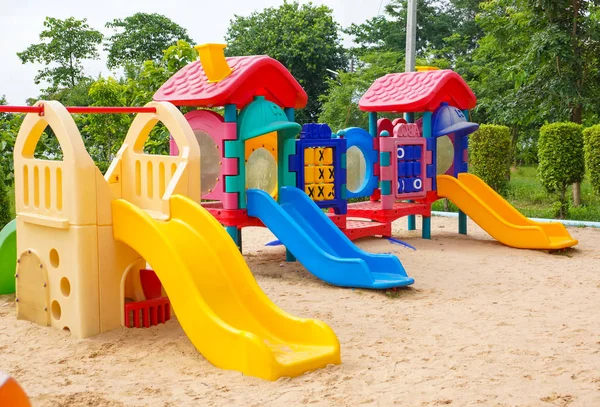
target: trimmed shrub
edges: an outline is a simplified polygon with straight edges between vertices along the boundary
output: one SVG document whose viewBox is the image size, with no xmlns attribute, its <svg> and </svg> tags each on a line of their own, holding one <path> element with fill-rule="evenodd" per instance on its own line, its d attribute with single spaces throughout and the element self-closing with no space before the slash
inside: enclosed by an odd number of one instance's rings
<svg viewBox="0 0 600 407">
<path fill-rule="evenodd" d="M 540 128 L 540 135 L 538 145 L 538 157 L 539 161 L 538 174 L 541 183 L 549 193 L 556 194 L 557 200 L 553 207 L 555 217 L 563 219 L 568 215 L 569 202 L 567 195 L 568 186 L 583 180 L 585 172 L 582 126 L 574 123 L 556 123 L 545 125 Z"/>
<path fill-rule="evenodd" d="M 501 194 L 506 194 L 508 187 L 508 178 L 512 156 L 511 140 L 511 136 L 509 128 L 505 126 L 483 124 L 476 132 L 469 136 L 469 171 L 482 179 L 496 191 Z"/>
<path fill-rule="evenodd" d="M 593 189 L 596 194 L 600 195 L 600 125 L 596 125 L 583 130 L 585 158 L 585 164 L 590 174 L 590 181 Z"/>
<path fill-rule="evenodd" d="M 0 165 L 0 230 L 8 223 L 12 220 L 11 209 L 12 206 L 10 201 L 9 190 L 5 184 L 5 178 L 3 170 Z"/>
</svg>

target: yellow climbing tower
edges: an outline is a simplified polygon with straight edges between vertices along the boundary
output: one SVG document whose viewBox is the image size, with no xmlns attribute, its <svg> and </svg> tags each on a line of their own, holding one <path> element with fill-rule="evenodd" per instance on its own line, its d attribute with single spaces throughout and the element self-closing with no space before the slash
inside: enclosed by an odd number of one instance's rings
<svg viewBox="0 0 600 407">
<path fill-rule="evenodd" d="M 321 321 L 296 318 L 277 308 L 260 289 L 235 244 L 221 225 L 200 204 L 200 149 L 191 127 L 176 107 L 168 103 L 149 103 L 156 113 L 141 113 L 136 116 L 120 149 L 105 176 L 100 173 L 87 153 L 75 123 L 65 108 L 57 102 L 38 102 L 44 105 L 44 115 L 27 114 L 18 135 L 14 152 L 17 225 L 17 317 L 40 324 L 70 330 L 76 337 L 85 338 L 123 325 L 125 295 L 141 302 L 144 298 L 138 271 L 149 262 L 160 280 L 181 325 L 192 343 L 215 366 L 270 380 L 285 376 L 295 376 L 311 370 L 340 362 L 339 342 L 331 329 Z M 177 157 L 145 154 L 143 148 L 151 130 L 160 120 L 175 139 L 179 150 Z M 63 151 L 60 161 L 34 158 L 35 148 L 45 127 L 51 127 Z"/>
</svg>

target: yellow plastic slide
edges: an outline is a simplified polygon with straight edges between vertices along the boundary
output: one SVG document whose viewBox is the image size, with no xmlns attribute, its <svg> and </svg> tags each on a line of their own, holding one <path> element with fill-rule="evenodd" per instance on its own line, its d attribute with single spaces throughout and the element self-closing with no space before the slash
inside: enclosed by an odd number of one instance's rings
<svg viewBox="0 0 600 407">
<path fill-rule="evenodd" d="M 476 223 L 496 239 L 506 245 L 517 248 L 532 249 L 547 249 L 551 250 L 567 248 L 575 245 L 579 242 L 572 238 L 564 226 L 558 222 L 548 223 L 534 222 L 520 213 L 482 180 L 473 174 L 465 173 L 460 173 L 458 179 L 451 176 L 443 175 L 437 176 L 437 192 L 440 197 L 449 199 L 455 204 Z"/>
<path fill-rule="evenodd" d="M 115 238 L 133 248 L 151 264 L 162 283 L 180 323 L 190 340 L 206 359 L 219 368 L 237 370 L 245 374 L 273 381 L 284 376 L 291 377 L 331 364 L 341 364 L 339 342 L 333 330 L 321 321 L 296 318 L 282 311 L 262 292 L 234 243 L 221 225 L 202 207 L 188 198 L 176 195 L 170 198 L 171 215 L 169 221 L 156 221 L 140 208 L 123 199 L 113 201 L 112 206 Z"/>
</svg>

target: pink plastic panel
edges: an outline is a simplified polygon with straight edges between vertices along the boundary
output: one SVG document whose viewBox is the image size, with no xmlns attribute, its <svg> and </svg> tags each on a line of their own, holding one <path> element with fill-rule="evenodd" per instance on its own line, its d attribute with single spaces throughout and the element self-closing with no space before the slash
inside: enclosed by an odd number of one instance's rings
<svg viewBox="0 0 600 407">
<path fill-rule="evenodd" d="M 225 123 L 222 116 L 215 112 L 207 110 L 196 110 L 186 114 L 185 116 L 193 131 L 200 130 L 208 133 L 220 150 L 220 159 L 221 167 L 218 176 L 218 180 L 211 191 L 202 195 L 202 199 L 207 199 L 225 201 L 226 197 L 224 190 L 224 175 L 237 175 L 237 159 L 224 159 L 224 141 L 230 139 L 232 131 L 228 131 L 233 125 L 233 137 L 235 140 L 236 127 L 236 123 Z M 178 155 L 178 149 L 175 141 L 171 139 L 171 155 Z M 202 149 L 201 147 L 201 168 L 202 166 Z"/>
<path fill-rule="evenodd" d="M 427 191 L 431 190 L 431 180 L 426 177 L 426 169 L 427 165 L 431 160 L 431 153 L 426 151 L 426 140 L 421 136 L 417 124 L 406 124 L 399 120 L 393 130 L 393 137 L 380 137 L 380 152 L 390 152 L 391 156 L 390 166 L 380 167 L 380 180 L 387 180 L 391 181 L 392 195 L 381 195 L 382 209 L 391 209 L 396 200 L 415 199 L 425 198 Z M 421 146 L 422 156 L 420 162 L 421 168 L 420 173 L 420 177 L 423 186 L 421 191 L 409 193 L 398 193 L 398 162 L 397 155 L 398 147 L 402 145 L 417 146 Z"/>
<path fill-rule="evenodd" d="M 437 70 L 435 71 L 411 72 L 388 74 L 376 80 L 358 102 L 361 110 L 368 111 L 419 112 L 432 111 L 444 101 L 461 109 L 470 109 L 476 106 L 476 98 L 472 91 L 460 75 L 451 70 Z"/>
<path fill-rule="evenodd" d="M 231 57 L 226 59 L 232 70 L 232 74 L 219 82 L 209 83 L 200 61 L 195 61 L 182 68 L 163 84 L 153 97 L 154 101 L 168 101 L 176 105 L 186 105 L 212 107 L 234 104 L 240 109 L 252 101 L 255 95 L 260 95 L 280 106 L 300 109 L 305 107 L 308 99 L 306 92 L 286 68 L 278 61 L 269 56 L 255 56 Z"/>
</svg>

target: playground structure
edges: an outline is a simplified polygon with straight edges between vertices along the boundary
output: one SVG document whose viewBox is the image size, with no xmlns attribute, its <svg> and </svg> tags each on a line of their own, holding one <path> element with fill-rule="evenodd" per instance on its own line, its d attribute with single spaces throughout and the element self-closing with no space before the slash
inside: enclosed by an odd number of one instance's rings
<svg viewBox="0 0 600 407">
<path fill-rule="evenodd" d="M 242 248 L 241 228 L 249 226 L 267 226 L 286 247 L 288 260 L 296 258 L 315 276 L 333 285 L 381 289 L 410 285 L 415 281 L 408 276 L 397 257 L 392 255 L 373 255 L 358 249 L 347 236 L 353 236 L 347 231 L 355 227 L 364 227 L 365 222 L 345 222 L 346 201 L 345 194 L 346 140 L 334 137 L 328 126 L 316 125 L 301 126 L 293 121 L 295 109 L 305 107 L 308 95 L 282 64 L 267 56 L 224 57 L 224 45 L 208 44 L 197 47 L 200 58 L 180 70 L 156 92 L 154 99 L 181 106 L 224 107 L 224 116 L 210 110 L 195 110 L 185 115 L 197 138 L 202 152 L 201 172 L 205 177 L 202 181 L 202 199 L 211 201 L 202 204 L 225 228 L 237 245 Z M 333 208 L 336 213 L 329 217 L 322 212 L 322 208 Z M 173 139 L 172 154 L 178 154 L 179 147 Z M 294 139 L 302 131 L 300 141 Z M 370 221 L 366 229 L 372 228 Z"/>
<path fill-rule="evenodd" d="M 306 124 L 302 128 L 294 122 L 294 110 L 306 106 L 306 94 L 287 69 L 268 56 L 224 57 L 224 45 L 208 44 L 197 47 L 201 57 L 180 70 L 156 92 L 153 99 L 178 105 L 209 108 L 224 106 L 224 116 L 209 110 L 195 110 L 186 115 L 203 153 L 202 172 L 208 177 L 202 191 L 203 205 L 222 223 L 241 250 L 242 246 L 241 229 L 248 226 L 267 226 L 286 247 L 288 260 L 298 259 L 317 277 L 336 285 L 379 288 L 412 284 L 401 267 L 386 260 L 396 277 L 377 281 L 368 278 L 378 270 L 344 238 L 355 239 L 367 236 L 391 237 L 393 221 L 407 215 L 409 231 L 416 229 L 416 215 L 422 216 L 422 238 L 431 238 L 431 205 L 440 198 L 448 198 L 459 207 L 459 233 L 467 234 L 467 215 L 492 236 L 508 246 L 533 249 L 561 249 L 577 244 L 562 225 L 536 223 L 519 214 L 512 206 L 475 176 L 468 174 L 468 135 L 478 129 L 477 123 L 468 122 L 469 112 L 476 104 L 476 97 L 464 80 L 454 71 L 423 67 L 417 72 L 388 74 L 376 80 L 359 101 L 360 108 L 369 113 L 369 129 L 349 128 L 333 133 L 326 124 Z M 321 272 L 328 256 L 339 258 L 355 256 L 367 265 L 359 279 L 340 277 L 345 269 L 332 263 L 328 273 Z M 381 111 L 399 115 L 395 120 L 377 117 Z M 329 210 L 328 220 L 315 211 L 316 207 Z M 347 203 L 350 198 L 369 198 L 362 202 Z M 172 153 L 177 154 L 177 144 L 172 141 Z M 305 205 L 308 197 L 316 205 Z M 312 210 L 298 211 L 301 206 Z"/>
<path fill-rule="evenodd" d="M 136 116 L 118 153 L 104 177 L 86 151 L 77 127 L 67 110 L 59 102 L 44 101 L 35 104 L 44 108 L 44 115 L 30 113 L 26 115 L 16 140 L 14 153 L 17 238 L 16 294 L 17 318 L 69 331 L 78 338 L 86 338 L 125 325 L 128 297 L 136 302 L 155 301 L 144 297 L 140 273 L 148 263 L 152 266 L 184 330 L 196 348 L 215 366 L 270 380 L 285 376 L 293 376 L 333 363 L 340 363 L 339 342 L 331 329 L 320 321 L 295 318 L 278 309 L 260 289 L 236 247 L 220 224 L 200 204 L 200 150 L 191 129 L 181 113 L 172 104 L 152 102 L 147 107 L 153 109 Z M 180 148 L 177 156 L 145 155 L 143 148 L 151 130 L 160 120 L 170 132 Z M 59 162 L 33 158 L 38 140 L 46 127 L 51 127 L 64 153 Z M 146 318 L 151 318 L 157 311 L 147 304 Z"/>
<path fill-rule="evenodd" d="M 476 176 L 468 173 L 468 136 L 478 125 L 468 121 L 468 110 L 476 104 L 474 95 L 459 75 L 446 69 L 387 75 L 375 82 L 359 102 L 362 109 L 369 112 L 369 131 L 352 127 L 335 133 L 325 124 L 295 124 L 293 111 L 306 105 L 306 93 L 283 65 L 266 56 L 224 58 L 223 45 L 199 45 L 200 60 L 189 64 L 167 81 L 155 95 L 156 101 L 141 108 L 65 107 L 58 102 L 43 101 L 29 107 L 1 107 L 3 111 L 27 111 L 14 148 L 16 218 L 0 234 L 0 293 L 11 293 L 16 282 L 17 318 L 66 330 L 83 339 L 121 326 L 150 326 L 168 320 L 172 308 L 192 344 L 215 366 L 270 380 L 341 362 L 339 342 L 331 329 L 321 321 L 295 318 L 278 309 L 259 288 L 241 254 L 241 228 L 248 226 L 267 226 L 286 247 L 288 260 L 299 259 L 312 274 L 333 285 L 382 289 L 413 284 L 396 256 L 366 254 L 350 241 L 365 236 L 391 236 L 391 222 L 408 215 L 409 229 L 415 229 L 415 215 L 422 215 L 422 237 L 430 238 L 431 204 L 442 197 L 450 198 L 461 209 L 458 232 L 466 234 L 466 215 L 501 242 L 518 248 L 559 249 L 578 244 L 560 223 L 539 224 L 524 217 Z M 102 175 L 87 152 L 70 113 L 138 113 L 116 157 L 106 174 Z M 170 156 L 148 155 L 142 150 L 151 130 L 160 120 L 172 135 Z M 59 162 L 34 158 L 35 147 L 46 126 L 54 130 L 64 157 Z M 174 105 L 224 107 L 224 116 L 212 110 L 195 110 L 183 116 Z M 378 112 L 405 113 L 396 119 L 378 118 Z M 368 197 L 369 201 L 348 203 L 348 199 Z"/>
</svg>

